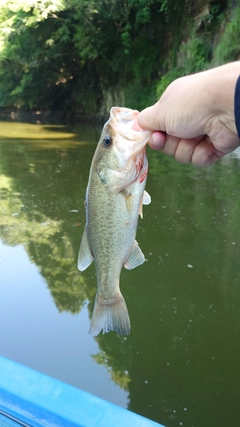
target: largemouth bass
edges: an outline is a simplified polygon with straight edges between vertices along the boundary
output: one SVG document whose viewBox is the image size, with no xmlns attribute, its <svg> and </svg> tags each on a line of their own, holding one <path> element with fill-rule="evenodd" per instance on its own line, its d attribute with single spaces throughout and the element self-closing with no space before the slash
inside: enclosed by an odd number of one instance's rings
<svg viewBox="0 0 240 427">
<path fill-rule="evenodd" d="M 135 238 L 137 229 L 138 215 L 142 216 L 142 204 L 150 204 L 151 198 L 145 190 L 148 168 L 146 153 L 146 145 L 150 137 L 150 132 L 141 130 L 136 123 L 136 119 L 139 112 L 126 108 L 112 107 L 110 113 L 110 118 L 105 124 L 91 164 L 90 172 L 85 201 L 86 217 L 86 223 L 80 247 L 78 259 L 78 269 L 83 272 L 94 260 L 96 269 L 97 283 L 97 291 L 89 333 L 94 336 L 98 335 L 101 330 L 105 333 L 113 330 L 120 334 L 128 335 L 130 331 L 130 321 L 126 304 L 120 291 L 119 282 L 121 270 L 123 266 L 127 269 L 133 269 L 144 262 L 145 258 Z"/>
</svg>

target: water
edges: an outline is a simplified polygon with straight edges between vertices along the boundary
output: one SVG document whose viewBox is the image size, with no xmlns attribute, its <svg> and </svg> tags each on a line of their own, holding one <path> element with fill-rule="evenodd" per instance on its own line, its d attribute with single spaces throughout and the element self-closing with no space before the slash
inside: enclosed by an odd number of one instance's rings
<svg viewBox="0 0 240 427">
<path fill-rule="evenodd" d="M 112 332 L 93 339 L 88 333 L 96 286 L 94 265 L 81 274 L 76 267 L 77 256 L 85 219 L 83 203 L 90 164 L 100 130 L 91 126 L 80 126 L 76 129 L 53 125 L 1 122 L 0 130 L 0 354 L 38 370 L 171 427 L 183 426 L 192 427 L 238 427 L 240 419 L 240 365 L 239 361 L 240 353 L 240 167 L 238 158 L 231 157 L 207 169 L 196 169 L 190 166 L 177 164 L 173 158 L 148 150 L 150 169 L 147 188 L 152 197 L 151 205 L 144 207 L 144 217 L 139 223 L 137 239 L 148 260 L 145 264 L 131 271 L 122 270 L 121 288 L 128 306 L 132 327 L 130 337 L 121 337 Z"/>
</svg>

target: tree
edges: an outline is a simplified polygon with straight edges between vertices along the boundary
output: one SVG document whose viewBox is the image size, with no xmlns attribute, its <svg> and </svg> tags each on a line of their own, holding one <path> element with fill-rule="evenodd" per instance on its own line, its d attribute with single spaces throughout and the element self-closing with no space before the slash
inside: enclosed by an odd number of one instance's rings
<svg viewBox="0 0 240 427">
<path fill-rule="evenodd" d="M 50 109 L 59 108 L 63 110 L 71 109 L 86 112 L 96 112 L 100 105 L 105 91 L 112 86 L 121 85 L 131 98 L 140 93 L 139 88 L 156 80 L 162 63 L 160 58 L 164 56 L 163 41 L 167 14 L 171 8 L 162 0 L 130 0 L 126 1 L 104 0 L 57 0 L 53 1 L 41 0 L 37 2 L 29 0 L 13 1 L 2 0 L 0 16 L 0 43 L 1 49 L 0 72 L 0 106 L 13 106 L 31 109 L 37 108 Z"/>
</svg>

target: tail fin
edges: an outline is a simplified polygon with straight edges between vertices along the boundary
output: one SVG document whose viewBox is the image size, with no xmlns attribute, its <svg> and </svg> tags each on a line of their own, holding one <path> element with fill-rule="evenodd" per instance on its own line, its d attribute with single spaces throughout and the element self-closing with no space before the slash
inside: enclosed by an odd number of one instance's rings
<svg viewBox="0 0 240 427">
<path fill-rule="evenodd" d="M 92 336 L 97 336 L 102 330 L 104 334 L 108 332 L 113 331 L 117 332 L 118 334 L 129 335 L 130 331 L 130 321 L 126 304 L 124 299 L 121 293 L 119 293 L 114 297 L 107 300 L 102 298 L 97 291 L 95 302 L 92 318 L 91 324 L 89 332 Z"/>
</svg>

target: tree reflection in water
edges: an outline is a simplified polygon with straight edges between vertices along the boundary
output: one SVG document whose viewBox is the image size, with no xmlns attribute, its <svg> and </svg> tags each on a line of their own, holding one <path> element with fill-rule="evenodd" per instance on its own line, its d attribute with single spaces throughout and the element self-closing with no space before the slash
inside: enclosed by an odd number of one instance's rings
<svg viewBox="0 0 240 427">
<path fill-rule="evenodd" d="M 239 419 L 240 411 L 237 397 L 240 391 L 239 378 L 240 293 L 239 282 L 240 176 L 238 159 L 231 159 L 207 169 L 195 169 L 190 166 L 176 164 L 175 160 L 154 152 L 149 152 L 150 171 L 147 185 L 147 189 L 152 197 L 152 204 L 144 210 L 144 221 L 139 220 L 138 241 L 148 260 L 144 265 L 121 276 L 121 288 L 127 302 L 133 328 L 129 337 L 122 337 L 111 333 L 94 338 L 99 350 L 91 356 L 97 363 L 106 367 L 112 380 L 129 393 L 129 408 L 170 427 L 182 425 L 197 425 L 225 427 L 227 418 L 229 424 L 234 425 L 234 419 Z M 85 221 L 84 200 L 90 164 L 97 139 L 92 127 L 82 130 L 79 134 L 44 128 L 45 134 L 34 142 L 33 138 L 6 139 L 10 126 L 0 144 L 0 239 L 8 245 L 22 244 L 27 252 L 30 260 L 35 263 L 45 279 L 55 303 L 60 313 L 66 311 L 76 315 L 87 302 L 91 316 L 96 290 L 96 283 L 94 267 L 83 273 L 78 272 L 76 265 L 78 250 Z M 22 136 L 28 133 L 22 128 Z M 61 134 L 60 144 L 57 137 Z"/>
</svg>

